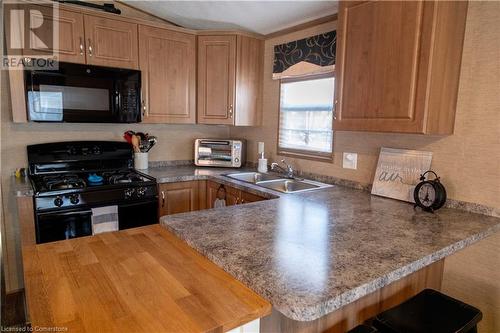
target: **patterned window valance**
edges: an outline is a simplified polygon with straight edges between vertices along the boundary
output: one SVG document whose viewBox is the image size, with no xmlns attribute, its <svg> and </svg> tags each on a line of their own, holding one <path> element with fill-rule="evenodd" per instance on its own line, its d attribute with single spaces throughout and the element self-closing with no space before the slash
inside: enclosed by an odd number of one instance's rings
<svg viewBox="0 0 500 333">
<path fill-rule="evenodd" d="M 285 77 L 298 76 L 307 74 L 322 73 L 332 71 L 335 63 L 336 47 L 336 30 L 284 44 L 274 46 L 274 55 L 273 78 L 277 79 Z"/>
</svg>

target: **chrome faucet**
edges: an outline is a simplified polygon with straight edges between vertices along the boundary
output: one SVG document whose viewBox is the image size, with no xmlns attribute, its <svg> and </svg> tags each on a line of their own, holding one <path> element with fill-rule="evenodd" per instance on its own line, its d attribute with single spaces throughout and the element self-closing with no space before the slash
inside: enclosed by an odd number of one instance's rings
<svg viewBox="0 0 500 333">
<path fill-rule="evenodd" d="M 281 171 L 286 177 L 291 179 L 294 178 L 294 171 L 292 166 L 286 163 L 286 162 L 284 159 L 280 161 L 286 166 L 284 167 L 280 166 L 279 164 L 275 162 L 271 163 L 271 170 L 275 170 L 277 169 Z"/>
</svg>

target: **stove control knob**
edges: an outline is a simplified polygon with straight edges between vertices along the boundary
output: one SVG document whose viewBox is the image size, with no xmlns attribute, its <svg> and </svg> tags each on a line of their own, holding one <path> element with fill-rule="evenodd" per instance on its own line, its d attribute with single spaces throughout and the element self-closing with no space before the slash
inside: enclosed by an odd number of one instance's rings
<svg viewBox="0 0 500 333">
<path fill-rule="evenodd" d="M 137 191 L 137 197 L 139 197 L 139 198 L 144 196 L 146 194 L 146 190 L 148 190 L 144 187 L 138 187 L 136 193 Z"/>
<path fill-rule="evenodd" d="M 57 196 L 54 200 L 54 205 L 58 207 L 61 207 L 63 204 L 63 200 L 62 198 L 58 196 L 58 198 Z"/>
<path fill-rule="evenodd" d="M 71 203 L 76 205 L 77 204 L 80 202 L 78 194 L 72 194 L 74 195 L 70 195 L 70 201 Z"/>
<path fill-rule="evenodd" d="M 128 199 L 132 198 L 135 192 L 136 191 L 132 188 L 128 188 L 130 189 L 125 189 L 124 194 L 126 199 Z"/>
</svg>

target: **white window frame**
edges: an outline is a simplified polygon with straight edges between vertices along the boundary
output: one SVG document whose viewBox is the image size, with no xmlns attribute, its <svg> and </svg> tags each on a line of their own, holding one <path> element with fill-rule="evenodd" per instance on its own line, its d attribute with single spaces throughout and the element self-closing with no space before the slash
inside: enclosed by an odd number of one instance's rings
<svg viewBox="0 0 500 333">
<path fill-rule="evenodd" d="M 328 153 L 316 151 L 295 149 L 280 146 L 280 134 L 281 112 L 281 90 L 282 92 L 281 84 L 286 83 L 298 82 L 302 81 L 313 80 L 324 78 L 335 78 L 335 72 L 330 72 L 328 73 L 315 74 L 294 78 L 284 78 L 280 79 L 278 114 L 278 122 L 277 145 L 277 154 L 281 156 L 285 156 L 304 159 L 316 160 L 333 163 L 334 155 L 334 134 L 332 134 L 332 152 L 328 152 Z M 335 118 L 335 103 L 333 103 L 333 112 L 334 116 L 332 118 L 332 132 L 333 130 L 333 122 Z"/>
</svg>

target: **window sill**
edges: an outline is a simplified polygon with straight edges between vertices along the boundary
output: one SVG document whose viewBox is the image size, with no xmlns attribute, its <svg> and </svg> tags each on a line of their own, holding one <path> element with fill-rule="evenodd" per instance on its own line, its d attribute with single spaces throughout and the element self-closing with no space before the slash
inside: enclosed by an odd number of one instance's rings
<svg viewBox="0 0 500 333">
<path fill-rule="evenodd" d="M 309 160 L 327 163 L 333 163 L 334 159 L 334 155 L 333 153 L 317 154 L 310 152 L 305 151 L 291 150 L 280 148 L 278 148 L 278 150 L 277 155 Z"/>
</svg>

